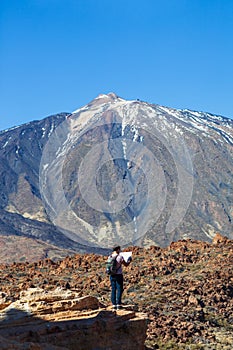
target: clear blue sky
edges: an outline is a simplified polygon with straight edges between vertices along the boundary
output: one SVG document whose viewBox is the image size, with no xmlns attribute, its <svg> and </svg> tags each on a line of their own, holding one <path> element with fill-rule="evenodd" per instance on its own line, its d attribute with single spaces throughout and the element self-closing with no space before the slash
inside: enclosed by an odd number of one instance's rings
<svg viewBox="0 0 233 350">
<path fill-rule="evenodd" d="M 87 103 L 101 93 L 114 92 L 126 99 L 137 98 L 154 103 L 177 108 L 186 108 L 210 112 L 233 118 L 233 0 L 70 0 L 0 0 L 0 130 L 63 111 L 70 112 Z"/>
</svg>

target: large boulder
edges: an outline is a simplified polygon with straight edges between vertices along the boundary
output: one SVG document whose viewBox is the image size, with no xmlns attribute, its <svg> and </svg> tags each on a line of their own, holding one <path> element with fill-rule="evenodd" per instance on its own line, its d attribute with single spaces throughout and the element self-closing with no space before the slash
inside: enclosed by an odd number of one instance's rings
<svg viewBox="0 0 233 350">
<path fill-rule="evenodd" d="M 113 311 L 104 307 L 97 298 L 91 296 L 87 296 L 79 298 L 77 292 L 68 290 L 58 289 L 52 292 L 46 292 L 41 289 L 36 288 L 32 288 L 27 291 L 22 292 L 19 300 L 13 302 L 0 312 L 0 341 L 1 349 L 57 350 L 55 349 L 87 350 L 102 349 L 117 350 L 144 349 L 144 344 L 146 337 L 147 324 L 146 315 L 128 310 Z"/>
</svg>

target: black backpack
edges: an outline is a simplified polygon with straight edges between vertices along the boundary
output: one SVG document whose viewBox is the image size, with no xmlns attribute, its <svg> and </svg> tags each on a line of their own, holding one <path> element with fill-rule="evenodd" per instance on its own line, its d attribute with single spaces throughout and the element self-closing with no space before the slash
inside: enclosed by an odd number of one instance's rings
<svg viewBox="0 0 233 350">
<path fill-rule="evenodd" d="M 118 255 L 113 255 L 115 256 L 110 255 L 108 258 L 106 265 L 106 272 L 107 274 L 113 276 L 111 275 L 116 275 L 117 271 L 120 268 L 117 268 L 117 259 Z"/>
</svg>

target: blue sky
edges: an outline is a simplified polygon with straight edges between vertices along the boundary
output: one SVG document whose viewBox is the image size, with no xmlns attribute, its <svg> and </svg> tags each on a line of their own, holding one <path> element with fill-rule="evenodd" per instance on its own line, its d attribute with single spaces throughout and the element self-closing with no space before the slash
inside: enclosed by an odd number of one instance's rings
<svg viewBox="0 0 233 350">
<path fill-rule="evenodd" d="M 87 103 L 101 93 L 114 92 L 126 99 L 138 98 L 146 101 L 176 108 L 186 108 L 214 113 L 233 118 L 233 0 L 115 0 L 0 0 L 0 130 L 64 111 L 70 112 Z"/>
</svg>

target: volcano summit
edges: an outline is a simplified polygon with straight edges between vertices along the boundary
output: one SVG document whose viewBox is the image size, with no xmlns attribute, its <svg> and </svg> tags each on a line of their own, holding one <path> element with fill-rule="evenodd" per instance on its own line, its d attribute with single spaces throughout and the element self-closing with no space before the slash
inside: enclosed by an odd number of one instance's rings
<svg viewBox="0 0 233 350">
<path fill-rule="evenodd" d="M 35 237 L 65 248 L 80 249 L 94 248 L 92 249 L 108 248 L 120 241 L 123 246 L 134 244 L 145 246 L 157 244 L 163 246 L 182 238 L 189 238 L 210 241 L 217 231 L 232 239 L 233 199 L 233 146 L 233 120 L 207 113 L 173 109 L 136 100 L 127 101 L 111 93 L 100 95 L 88 104 L 70 114 L 64 113 L 0 132 L 2 181 L 1 189 L 1 234 L 17 234 Z"/>
</svg>

